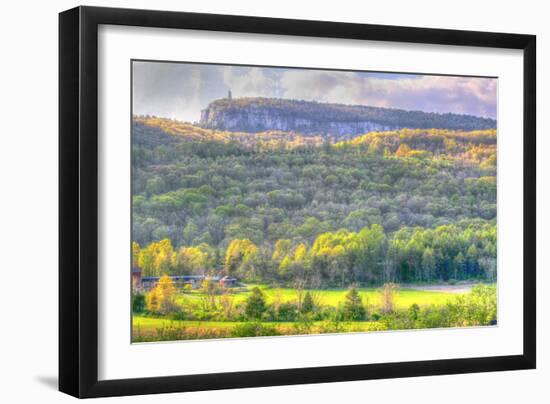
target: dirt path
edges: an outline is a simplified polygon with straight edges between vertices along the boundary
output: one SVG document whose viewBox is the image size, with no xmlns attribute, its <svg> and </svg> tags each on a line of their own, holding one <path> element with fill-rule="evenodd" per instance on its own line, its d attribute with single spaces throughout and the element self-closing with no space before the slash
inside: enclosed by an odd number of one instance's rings
<svg viewBox="0 0 550 404">
<path fill-rule="evenodd" d="M 475 284 L 473 283 L 467 283 L 469 284 L 464 284 L 450 285 L 446 284 L 426 285 L 402 285 L 401 288 L 404 289 L 409 289 L 426 291 L 441 292 L 460 294 L 469 292 Z"/>
</svg>

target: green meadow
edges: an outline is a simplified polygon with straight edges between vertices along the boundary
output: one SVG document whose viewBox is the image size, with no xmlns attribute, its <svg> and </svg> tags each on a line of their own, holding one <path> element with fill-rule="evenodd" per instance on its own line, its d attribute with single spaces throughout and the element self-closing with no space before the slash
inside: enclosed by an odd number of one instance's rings
<svg viewBox="0 0 550 404">
<path fill-rule="evenodd" d="M 222 295 L 209 294 L 205 289 L 177 291 L 174 301 L 176 315 L 164 315 L 146 312 L 133 313 L 133 342 L 140 342 L 266 336 L 381 331 L 385 330 L 477 325 L 490 325 L 496 317 L 496 285 L 488 285 L 472 285 L 429 287 L 425 289 L 406 287 L 392 289 L 389 297 L 384 295 L 384 288 L 356 288 L 356 301 L 364 309 L 359 319 L 340 314 L 346 312 L 350 299 L 350 289 L 318 289 L 298 290 L 290 288 L 278 288 L 265 285 L 251 285 L 226 291 Z M 261 296 L 262 313 L 256 317 L 247 310 L 257 296 Z M 310 298 L 312 308 L 305 313 L 304 308 Z M 391 310 L 384 309 L 389 299 L 391 300 Z"/>
<path fill-rule="evenodd" d="M 400 289 L 395 294 L 395 307 L 399 309 L 405 309 L 414 304 L 422 306 L 446 303 L 450 297 L 455 296 L 456 293 L 449 291 L 435 291 L 416 289 Z M 234 297 L 234 304 L 243 303 L 250 296 L 252 287 L 257 286 L 264 292 L 267 303 L 271 304 L 275 302 L 289 302 L 298 300 L 300 292 L 292 288 L 275 288 L 264 285 L 249 285 L 245 291 L 240 291 L 230 295 Z M 336 307 L 344 301 L 348 289 L 310 289 L 308 290 L 318 305 Z M 379 306 L 381 298 L 379 288 L 359 288 L 358 291 L 365 305 Z M 204 293 L 197 291 L 193 291 L 183 294 L 179 294 L 177 298 L 178 303 L 183 304 L 198 300 L 204 297 Z"/>
</svg>

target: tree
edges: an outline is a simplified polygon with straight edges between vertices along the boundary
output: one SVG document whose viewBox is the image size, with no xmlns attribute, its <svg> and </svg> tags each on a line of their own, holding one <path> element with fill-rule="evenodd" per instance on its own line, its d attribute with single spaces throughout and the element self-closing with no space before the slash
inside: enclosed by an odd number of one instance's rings
<svg viewBox="0 0 550 404">
<path fill-rule="evenodd" d="M 152 276 L 156 275 L 154 267 L 154 257 L 153 252 L 151 248 L 148 247 L 141 250 L 139 255 L 138 264 L 141 269 L 142 267 L 143 275 L 146 276 Z"/>
<path fill-rule="evenodd" d="M 381 311 L 384 313 L 390 313 L 394 311 L 395 303 L 395 293 L 398 288 L 396 284 L 392 283 L 385 283 L 380 291 L 381 299 Z"/>
<path fill-rule="evenodd" d="M 210 309 L 216 309 L 216 295 L 220 294 L 220 288 L 218 283 L 211 278 L 206 278 L 201 285 L 201 292 L 205 295 L 206 299 L 206 306 Z"/>
<path fill-rule="evenodd" d="M 465 260 L 463 255 L 461 251 L 455 256 L 454 261 L 454 268 L 455 266 L 454 273 L 454 278 L 455 280 L 464 275 L 463 269 L 464 271 Z"/>
<path fill-rule="evenodd" d="M 284 279 L 288 279 L 292 274 L 291 270 L 292 268 L 292 261 L 291 259 L 288 255 L 284 257 L 284 258 L 279 265 L 279 276 Z"/>
<path fill-rule="evenodd" d="M 308 290 L 305 294 L 301 307 L 301 312 L 304 313 L 311 313 L 314 309 L 314 303 L 313 298 L 310 292 Z"/>
<path fill-rule="evenodd" d="M 265 297 L 263 291 L 258 287 L 254 287 L 251 292 L 251 295 L 246 299 L 245 308 L 245 313 L 248 318 L 251 319 L 259 320 L 267 309 Z"/>
<path fill-rule="evenodd" d="M 383 276 L 383 263 L 387 240 L 383 227 L 377 224 L 373 224 L 370 228 L 366 226 L 352 238 L 355 241 L 353 254 L 356 260 L 359 271 L 358 275 L 359 281 L 380 281 Z"/>
<path fill-rule="evenodd" d="M 139 313 L 143 312 L 146 306 L 146 302 L 145 295 L 144 295 L 140 293 L 134 293 L 136 294 L 132 294 L 132 311 L 135 313 Z"/>
<path fill-rule="evenodd" d="M 139 267 L 141 267 L 145 276 L 160 276 L 161 274 L 170 273 L 172 269 L 172 263 L 174 250 L 170 239 L 165 239 L 149 244 L 146 248 L 142 248 L 139 253 Z"/>
<path fill-rule="evenodd" d="M 295 280 L 304 280 L 306 271 L 307 271 L 309 263 L 308 260 L 308 253 L 306 245 L 302 243 L 295 248 L 294 253 L 293 261 L 294 275 Z"/>
<path fill-rule="evenodd" d="M 155 287 L 147 294 L 146 299 L 146 306 L 148 311 L 151 312 L 156 313 L 160 312 L 160 301 L 159 292 L 157 288 Z"/>
<path fill-rule="evenodd" d="M 198 247 L 181 247 L 175 255 L 175 262 L 172 264 L 174 265 L 175 273 L 182 275 L 185 274 L 204 274 L 207 260 L 206 254 Z"/>
<path fill-rule="evenodd" d="M 183 230 L 182 234 L 184 238 L 185 241 L 190 244 L 193 240 L 198 234 L 198 230 L 199 230 L 197 226 L 193 221 L 189 221 Z"/>
<path fill-rule="evenodd" d="M 227 273 L 232 275 L 238 273 L 248 279 L 253 279 L 255 274 L 254 262 L 257 257 L 258 249 L 254 243 L 248 239 L 233 239 L 227 249 L 225 259 L 225 268 Z"/>
<path fill-rule="evenodd" d="M 156 273 L 159 274 L 167 274 L 171 272 L 172 266 L 172 261 L 174 250 L 170 239 L 164 239 L 156 243 L 155 260 L 154 264 Z"/>
<path fill-rule="evenodd" d="M 345 297 L 345 301 L 343 307 L 343 315 L 344 319 L 352 321 L 357 321 L 364 320 L 366 315 L 366 311 L 363 305 L 362 300 L 355 285 L 352 285 L 349 290 Z"/>
<path fill-rule="evenodd" d="M 175 301 L 176 291 L 172 278 L 165 273 L 159 280 L 157 285 L 148 294 L 146 300 L 148 311 L 167 314 L 176 310 L 177 306 Z"/>
<path fill-rule="evenodd" d="M 429 247 L 425 247 L 422 257 L 422 266 L 425 279 L 429 281 L 432 280 L 435 269 L 435 261 L 433 249 Z"/>
<path fill-rule="evenodd" d="M 147 182 L 146 189 L 146 193 L 150 195 L 154 194 L 158 194 L 164 191 L 166 186 L 165 185 L 164 180 L 160 177 L 155 176 L 155 177 L 150 178 Z"/>
<path fill-rule="evenodd" d="M 132 244 L 132 266 L 135 267 L 139 267 L 139 258 L 141 250 L 140 246 L 137 242 L 133 241 Z"/>
<path fill-rule="evenodd" d="M 290 252 L 291 246 L 291 240 L 285 239 L 279 239 L 281 240 L 277 240 L 274 246 L 274 250 L 272 256 L 272 260 L 275 262 L 279 262 Z"/>
<path fill-rule="evenodd" d="M 468 249 L 466 253 L 466 257 L 468 269 L 471 274 L 475 274 L 477 272 L 478 264 L 478 259 L 479 255 L 478 250 L 475 244 L 471 244 Z"/>
<path fill-rule="evenodd" d="M 395 153 L 395 156 L 398 157 L 408 157 L 411 151 L 411 149 L 407 144 L 403 143 L 398 147 L 398 148 Z"/>
</svg>

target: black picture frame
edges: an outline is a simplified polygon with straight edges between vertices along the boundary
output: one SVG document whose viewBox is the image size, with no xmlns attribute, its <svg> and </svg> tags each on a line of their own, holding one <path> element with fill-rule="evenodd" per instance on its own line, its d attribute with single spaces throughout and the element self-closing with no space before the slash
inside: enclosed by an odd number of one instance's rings
<svg viewBox="0 0 550 404">
<path fill-rule="evenodd" d="M 532 35 L 463 31 L 286 19 L 92 7 L 78 7 L 59 14 L 59 287 L 59 391 L 81 398 L 175 392 L 360 380 L 525 369 L 534 369 L 536 365 L 536 108 L 536 37 Z M 288 369 L 99 381 L 98 375 L 98 104 L 98 29 L 99 24 L 316 37 L 447 45 L 518 49 L 523 51 L 524 69 L 523 86 L 524 195 L 523 296 L 523 351 L 521 355 L 390 363 Z"/>
</svg>

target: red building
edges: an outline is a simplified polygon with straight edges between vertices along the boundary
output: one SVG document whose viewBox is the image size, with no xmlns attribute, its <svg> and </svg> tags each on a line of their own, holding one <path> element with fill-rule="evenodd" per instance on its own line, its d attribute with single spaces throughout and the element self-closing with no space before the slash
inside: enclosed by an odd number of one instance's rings
<svg viewBox="0 0 550 404">
<path fill-rule="evenodd" d="M 132 270 L 132 286 L 133 290 L 136 290 L 141 289 L 142 283 L 142 273 L 141 269 L 137 267 L 133 267 Z"/>
<path fill-rule="evenodd" d="M 219 284 L 223 287 L 233 287 L 237 285 L 237 279 L 232 277 L 226 276 L 225 276 L 219 280 Z"/>
</svg>

